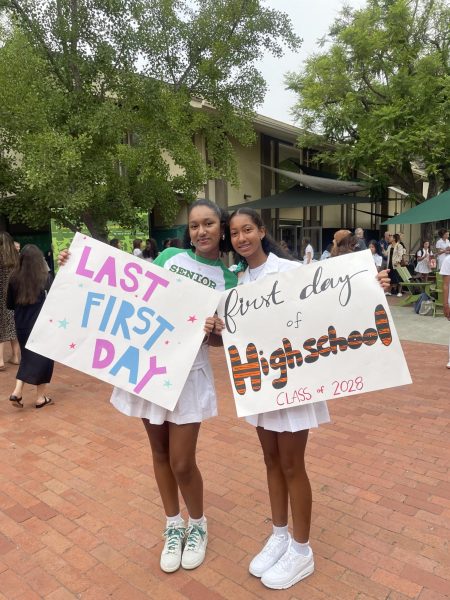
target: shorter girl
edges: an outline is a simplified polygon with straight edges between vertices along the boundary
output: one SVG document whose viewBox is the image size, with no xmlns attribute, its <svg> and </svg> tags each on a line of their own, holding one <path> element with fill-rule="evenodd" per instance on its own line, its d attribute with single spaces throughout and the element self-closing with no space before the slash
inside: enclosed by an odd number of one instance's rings
<svg viewBox="0 0 450 600">
<path fill-rule="evenodd" d="M 16 377 L 16 384 L 14 390 L 9 399 L 14 406 L 23 408 L 22 393 L 24 383 L 32 384 L 37 386 L 36 397 L 36 408 L 41 408 L 53 402 L 46 394 L 46 386 L 51 380 L 53 372 L 54 361 L 33 352 L 25 347 L 31 332 L 41 310 L 51 283 L 47 265 L 42 252 L 38 247 L 32 244 L 27 244 L 23 249 L 21 253 L 18 266 L 11 275 L 8 287 L 7 298 L 7 308 L 13 310 L 18 341 L 21 349 L 21 361 Z"/>
<path fill-rule="evenodd" d="M 382 266 L 382 257 L 378 252 L 377 246 L 377 242 L 375 240 L 371 240 L 369 243 L 369 248 L 372 254 L 373 259 L 378 272 L 381 270 Z"/>
<path fill-rule="evenodd" d="M 141 239 L 136 239 L 134 240 L 133 241 L 133 249 L 132 254 L 137 257 L 142 258 L 142 245 L 143 243 Z"/>
<path fill-rule="evenodd" d="M 423 281 L 428 281 L 428 275 L 431 271 L 430 261 L 432 257 L 432 254 L 430 250 L 430 242 L 427 240 L 423 240 L 421 245 L 421 249 L 418 250 L 416 254 L 417 262 L 415 269 L 415 272 L 418 273 Z"/>
</svg>

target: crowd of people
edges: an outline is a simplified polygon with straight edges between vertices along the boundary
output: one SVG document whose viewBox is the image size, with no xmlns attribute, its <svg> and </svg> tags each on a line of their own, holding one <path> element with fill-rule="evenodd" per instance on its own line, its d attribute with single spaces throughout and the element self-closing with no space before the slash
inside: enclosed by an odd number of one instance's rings
<svg viewBox="0 0 450 600">
<path fill-rule="evenodd" d="M 124 415 L 141 418 L 149 441 L 155 477 L 165 514 L 164 543 L 160 559 L 160 568 L 169 574 L 181 568 L 194 570 L 204 562 L 208 541 L 208 528 L 204 509 L 203 480 L 196 461 L 197 443 L 202 422 L 217 415 L 216 395 L 208 351 L 209 345 L 220 345 L 223 322 L 212 314 L 204 323 L 205 336 L 175 408 L 171 411 L 122 389 L 114 388 L 111 398 L 112 405 Z M 314 572 L 314 555 L 309 541 L 312 505 L 311 487 L 305 465 L 305 453 L 310 429 L 330 421 L 326 401 L 248 416 L 247 422 L 255 428 L 265 465 L 272 522 L 272 530 L 265 545 L 249 564 L 249 571 L 267 587 L 273 589 L 287 589 Z M 181 267 L 180 272 L 197 272 L 206 277 L 199 277 L 198 281 L 214 281 L 216 290 L 225 290 L 301 266 L 286 247 L 276 242 L 268 233 L 258 213 L 251 209 L 238 209 L 229 218 L 219 206 L 207 200 L 199 200 L 190 205 L 184 239 L 165 240 L 163 252 L 158 253 L 156 241 L 136 239 L 133 243 L 133 255 L 153 262 L 162 268 Z M 35 407 L 39 408 L 53 402 L 46 394 L 46 386 L 51 380 L 54 363 L 27 350 L 25 345 L 51 283 L 42 253 L 36 246 L 28 245 L 19 254 L 8 234 L 0 234 L 0 270 L 4 309 L 2 316 L 2 342 L 12 341 L 12 362 L 20 363 L 15 387 L 9 401 L 17 407 L 23 407 L 23 383 L 36 384 L 37 394 Z M 338 230 L 321 258 L 326 259 L 369 248 L 373 256 L 379 282 L 387 294 L 401 293 L 394 269 L 403 263 L 406 251 L 400 235 L 386 233 L 380 241 L 365 241 L 363 229 Z M 432 268 L 431 258 L 437 257 L 446 285 L 445 316 L 449 318 L 450 243 L 447 230 L 443 232 L 433 254 L 428 240 L 423 240 L 416 256 L 418 273 L 426 277 Z M 314 250 L 309 240 L 304 239 L 303 265 L 314 261 Z M 235 254 L 235 269 L 229 269 L 221 258 L 231 251 Z M 59 262 L 62 267 L 71 258 L 67 250 L 59 254 Z M 180 510 L 180 493 L 189 515 L 186 522 Z M 110 244 L 120 249 L 120 240 L 112 239 Z M 292 518 L 292 534 L 288 526 L 289 507 Z M 386 269 L 390 269 L 390 281 Z"/>
</svg>

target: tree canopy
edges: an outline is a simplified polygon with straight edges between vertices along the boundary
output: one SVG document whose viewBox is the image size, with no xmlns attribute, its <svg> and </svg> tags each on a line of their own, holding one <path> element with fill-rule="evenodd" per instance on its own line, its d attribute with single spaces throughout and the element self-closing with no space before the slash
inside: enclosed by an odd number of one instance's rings
<svg viewBox="0 0 450 600">
<path fill-rule="evenodd" d="M 330 30 L 328 38 L 322 41 L 322 49 L 307 60 L 301 73 L 287 75 L 288 86 L 298 94 L 298 101 L 294 110 L 302 127 L 311 132 L 302 137 L 302 142 L 322 148 L 318 158 L 334 163 L 344 176 L 357 169 L 374 177 L 375 184 L 390 184 L 400 186 L 415 200 L 423 200 L 422 186 L 416 171 L 423 170 L 430 183 L 428 197 L 450 187 L 450 7 L 445 0 L 369 0 L 365 8 L 358 10 L 345 8 Z"/>
<path fill-rule="evenodd" d="M 253 142 L 252 111 L 263 99 L 266 84 L 254 64 L 264 50 L 280 55 L 285 47 L 296 48 L 300 42 L 293 32 L 287 15 L 263 7 L 261 0 L 90 0 L 0 0 L 0 8 L 8 23 L 0 31 L 0 138 L 3 152 L 0 167 L 1 210 L 14 220 L 36 226 L 53 219 L 75 231 L 83 223 L 95 237 L 106 238 L 108 220 L 132 228 L 139 213 L 158 207 L 169 223 L 179 210 L 179 197 L 192 201 L 208 179 L 223 178 L 236 182 L 236 168 L 230 138 L 244 145 Z M 207 162 L 203 159 L 195 140 L 199 134 L 206 139 Z"/>
</svg>

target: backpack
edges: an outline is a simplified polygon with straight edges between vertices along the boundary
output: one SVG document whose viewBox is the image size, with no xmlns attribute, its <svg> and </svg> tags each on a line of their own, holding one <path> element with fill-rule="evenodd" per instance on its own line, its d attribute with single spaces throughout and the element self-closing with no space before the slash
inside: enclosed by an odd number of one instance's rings
<svg viewBox="0 0 450 600">
<path fill-rule="evenodd" d="M 414 310 L 416 314 L 423 314 L 420 311 L 422 304 L 425 301 L 429 301 L 433 302 L 430 296 L 424 292 L 422 292 L 416 301 L 414 305 Z M 429 312 L 425 313 L 425 314 L 429 314 L 427 313 Z"/>
</svg>

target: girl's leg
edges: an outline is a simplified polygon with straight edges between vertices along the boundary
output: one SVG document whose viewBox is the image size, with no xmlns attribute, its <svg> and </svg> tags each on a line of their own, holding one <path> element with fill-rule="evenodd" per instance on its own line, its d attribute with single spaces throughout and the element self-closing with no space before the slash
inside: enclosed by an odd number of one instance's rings
<svg viewBox="0 0 450 600">
<path fill-rule="evenodd" d="M 184 549 L 182 555 L 181 566 L 185 569 L 194 569 L 202 564 L 205 557 L 208 538 L 207 529 L 207 524 L 203 511 L 203 481 L 196 462 L 196 448 L 200 423 L 192 423 L 181 425 L 169 424 L 170 460 L 172 469 L 189 513 L 189 520 Z"/>
<path fill-rule="evenodd" d="M 309 538 L 311 521 L 312 495 L 309 479 L 306 472 L 304 456 L 309 432 L 308 430 L 304 430 L 293 433 L 285 432 L 278 434 L 278 443 L 280 458 L 281 468 L 287 483 L 291 508 L 293 523 L 293 536 L 296 541 L 302 543 L 308 542 Z"/>
<path fill-rule="evenodd" d="M 278 434 L 278 445 L 280 457 L 281 468 L 286 479 L 288 489 L 293 520 L 293 537 L 286 551 L 274 565 L 262 575 L 261 581 L 267 587 L 274 589 L 286 589 L 308 576 L 314 572 L 314 560 L 313 553 L 309 545 L 309 538 L 312 500 L 310 483 L 305 469 L 304 456 L 308 435 L 308 429 L 294 433 L 284 432 Z"/>
<path fill-rule="evenodd" d="M 15 339 L 10 341 L 11 345 L 12 355 L 10 361 L 14 364 L 19 364 L 20 360 L 20 348 L 19 343 L 17 339 Z"/>
<path fill-rule="evenodd" d="M 161 425 L 154 425 L 149 423 L 148 419 L 142 419 L 148 436 L 151 448 L 155 477 L 163 504 L 166 516 L 170 517 L 178 515 L 180 511 L 177 482 L 176 481 L 170 465 L 169 444 L 169 424 L 166 422 Z"/>
<path fill-rule="evenodd" d="M 266 469 L 273 528 L 273 532 L 262 549 L 252 560 L 249 566 L 250 573 L 257 577 L 261 577 L 281 558 L 288 548 L 290 539 L 288 531 L 288 490 L 286 481 L 281 468 L 277 433 L 257 426 L 257 432 L 263 452 Z"/>
<path fill-rule="evenodd" d="M 279 527 L 287 526 L 288 521 L 288 489 L 286 480 L 283 472 L 281 466 L 277 432 L 266 430 L 261 427 L 257 427 L 257 432 L 262 449 L 266 468 L 269 496 L 270 501 L 273 525 Z"/>
<path fill-rule="evenodd" d="M 196 449 L 200 423 L 191 423 L 180 425 L 176 425 L 172 423 L 167 423 L 169 431 L 169 445 L 170 467 L 185 502 L 189 515 L 194 519 L 201 519 L 203 516 L 203 481 L 196 462 Z"/>
<path fill-rule="evenodd" d="M 43 406 L 52 402 L 49 398 L 46 397 L 46 394 L 47 384 L 41 384 L 36 386 L 36 407 L 40 407 Z"/>
<path fill-rule="evenodd" d="M 3 371 L 4 369 L 4 342 L 1 342 L 0 345 L 0 369 L 1 367 Z"/>
</svg>

